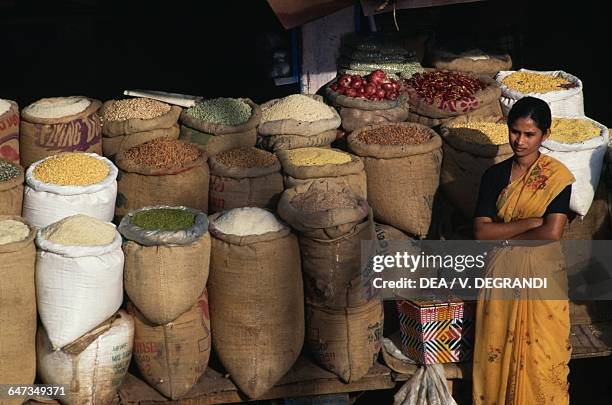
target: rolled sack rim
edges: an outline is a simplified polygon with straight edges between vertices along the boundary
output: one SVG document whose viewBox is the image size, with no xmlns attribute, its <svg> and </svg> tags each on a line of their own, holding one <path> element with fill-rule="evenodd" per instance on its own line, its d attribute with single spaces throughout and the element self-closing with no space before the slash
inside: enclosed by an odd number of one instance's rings
<svg viewBox="0 0 612 405">
<path fill-rule="evenodd" d="M 236 179 L 253 178 L 262 177 L 271 174 L 281 172 L 281 166 L 280 159 L 274 153 L 275 160 L 273 164 L 267 166 L 251 167 L 232 167 L 223 164 L 216 160 L 216 155 L 210 156 L 208 162 L 211 176 L 213 175 L 219 177 L 227 177 Z"/>
<path fill-rule="evenodd" d="M 93 257 L 99 256 L 110 253 L 114 251 L 121 250 L 122 242 L 121 234 L 120 234 L 115 227 L 115 236 L 112 242 L 108 244 L 99 246 L 75 246 L 58 244 L 45 239 L 42 235 L 44 228 L 37 231 L 35 241 L 39 250 L 69 258 L 75 258 L 92 256 Z M 110 224 L 115 225 L 109 222 L 106 223 Z"/>
<path fill-rule="evenodd" d="M 280 162 L 282 169 L 285 174 L 297 179 L 307 180 L 312 178 L 325 177 L 335 177 L 361 173 L 364 169 L 364 165 L 362 159 L 358 156 L 352 153 L 333 148 L 328 149 L 329 150 L 346 154 L 350 156 L 351 161 L 339 164 L 330 163 L 322 165 L 306 166 L 299 166 L 292 163 L 288 156 L 288 150 L 280 150 L 275 152 Z"/>
<path fill-rule="evenodd" d="M 133 133 L 144 132 L 160 129 L 168 129 L 177 124 L 182 108 L 175 105 L 171 105 L 169 111 L 157 117 L 148 119 L 132 118 L 120 121 L 118 120 L 104 120 L 100 114 L 102 133 L 105 137 L 112 137 L 129 135 Z M 113 100 L 115 99 L 104 102 L 100 108 L 100 112 L 119 100 Z M 167 120 L 170 121 L 168 126 L 159 123 Z M 138 127 L 138 131 L 133 129 Z"/>
</svg>

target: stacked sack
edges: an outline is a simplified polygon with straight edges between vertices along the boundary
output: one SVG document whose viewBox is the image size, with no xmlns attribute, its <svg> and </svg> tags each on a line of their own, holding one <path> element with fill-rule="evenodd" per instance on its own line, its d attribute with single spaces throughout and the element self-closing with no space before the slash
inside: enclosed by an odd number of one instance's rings
<svg viewBox="0 0 612 405">
<path fill-rule="evenodd" d="M 102 144 L 104 157 L 114 157 L 118 152 L 157 138 L 178 139 L 179 129 L 177 122 L 182 109 L 159 101 L 147 98 L 132 98 L 134 99 L 110 100 L 105 102 L 99 110 L 102 126 Z"/>
<path fill-rule="evenodd" d="M 269 211 L 254 207 L 244 207 L 215 214 L 210 217 L 210 231 L 212 238 L 210 273 L 208 287 L 209 293 L 213 346 L 218 357 L 236 385 L 250 398 L 258 398 L 271 388 L 283 377 L 296 361 L 302 348 L 304 337 L 304 305 L 299 246 L 297 237 Z"/>
<path fill-rule="evenodd" d="M 207 161 L 208 157 L 195 145 L 183 141 L 158 138 L 119 152 L 116 156 L 115 160 L 119 169 L 118 184 L 118 190 L 115 213 L 116 218 L 120 219 L 130 211 L 144 207 L 164 204 L 175 206 L 185 206 L 207 212 L 208 206 L 209 172 Z"/>
<path fill-rule="evenodd" d="M 434 127 L 458 117 L 463 116 L 473 119 L 484 116 L 501 115 L 501 109 L 499 101 L 501 91 L 496 81 L 492 79 L 463 73 L 439 70 L 434 70 L 416 74 L 405 82 L 404 90 L 409 98 L 410 111 L 408 121 Z"/>
<path fill-rule="evenodd" d="M 21 111 L 19 150 L 21 165 L 26 168 L 33 163 L 50 156 L 66 152 L 86 152 L 102 154 L 101 131 L 101 123 L 97 112 L 101 105 L 100 101 L 80 96 L 69 97 L 45 98 L 32 103 Z"/>
<path fill-rule="evenodd" d="M 123 301 L 123 273 L 124 257 L 121 247 L 121 237 L 113 224 L 84 215 L 73 215 L 65 218 L 39 230 L 36 236 L 37 253 L 36 258 L 36 300 L 40 319 L 43 327 L 39 328 L 37 340 L 37 360 L 39 375 L 44 384 L 69 385 L 67 403 L 108 403 L 113 400 L 130 364 L 133 340 L 134 326 L 132 318 L 123 311 L 118 311 Z"/>
<path fill-rule="evenodd" d="M 335 109 L 325 104 L 322 97 L 315 95 L 308 95 L 294 94 L 281 99 L 272 100 L 262 105 L 262 118 L 258 128 L 258 145 L 264 149 L 271 151 L 330 145 L 337 137 L 337 130 L 341 124 L 341 119 Z"/>
<path fill-rule="evenodd" d="M 553 116 L 584 117 L 583 86 L 581 80 L 575 76 L 562 71 L 537 71 L 522 69 L 518 71 L 500 71 L 495 78 L 501 87 L 501 103 L 503 114 L 507 116 L 514 103 L 520 99 L 529 96 L 539 98 L 547 102 L 551 109 Z"/>
<path fill-rule="evenodd" d="M 261 119 L 261 108 L 249 99 L 216 98 L 199 102 L 195 106 L 183 111 L 181 115 L 181 139 L 200 145 L 208 155 L 214 155 L 235 148 L 255 146 L 257 139 L 257 132 L 256 128 Z"/>
<path fill-rule="evenodd" d="M 11 215 L 18 216 L 22 214 L 22 209 L 24 186 L 24 172 L 22 167 L 4 160 L 0 158 L 0 215 Z"/>
<path fill-rule="evenodd" d="M 499 72 L 511 69 L 512 65 L 512 60 L 509 54 L 486 52 L 480 49 L 471 49 L 465 50 L 465 47 L 456 47 L 447 45 L 433 46 L 429 51 L 429 60 L 432 67 L 441 70 L 447 70 L 480 75 L 492 78 Z"/>
<path fill-rule="evenodd" d="M 371 210 L 366 200 L 352 192 L 349 187 L 324 181 L 316 181 L 286 190 L 280 200 L 278 209 L 280 216 L 298 232 L 306 297 L 306 342 L 315 359 L 325 368 L 334 373 L 347 383 L 358 380 L 365 376 L 376 360 L 381 344 L 383 321 L 382 303 L 371 286 L 373 273 L 361 267 L 361 242 L 375 240 L 374 227 Z"/>
<path fill-rule="evenodd" d="M 128 311 L 133 315 L 135 324 L 134 357 L 141 374 L 148 383 L 162 394 L 172 399 L 178 399 L 187 393 L 201 377 L 208 364 L 211 342 L 207 292 L 205 287 L 208 280 L 211 244 L 207 216 L 200 211 L 184 207 L 156 206 L 132 211 L 122 219 L 119 230 L 126 240 L 122 247 L 125 257 L 124 284 L 130 303 Z"/>
<path fill-rule="evenodd" d="M 20 123 L 19 110 L 17 103 L 11 100 L 0 99 L 0 159 L 3 159 L 12 163 L 20 164 L 19 147 L 19 127 Z"/>
</svg>

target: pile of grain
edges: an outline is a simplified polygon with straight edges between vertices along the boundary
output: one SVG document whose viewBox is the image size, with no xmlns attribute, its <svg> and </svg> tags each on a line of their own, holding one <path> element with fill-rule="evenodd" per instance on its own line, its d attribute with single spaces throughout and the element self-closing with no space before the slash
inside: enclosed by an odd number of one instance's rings
<svg viewBox="0 0 612 405">
<path fill-rule="evenodd" d="M 34 171 L 34 177 L 42 182 L 50 184 L 55 184 L 63 186 L 85 186 L 98 183 L 108 176 L 110 168 L 105 162 L 101 160 L 84 153 L 65 153 L 50 158 L 37 165 Z"/>
<path fill-rule="evenodd" d="M 212 224 L 215 229 L 225 234 L 241 236 L 255 235 L 259 235 L 271 232 L 278 232 L 286 227 L 277 219 L 275 215 L 270 212 L 260 208 L 250 207 L 232 209 L 226 212 L 217 218 Z"/>
<path fill-rule="evenodd" d="M 300 148 L 286 151 L 289 161 L 296 166 L 320 166 L 328 164 L 343 164 L 351 161 L 351 157 L 349 154 L 324 148 L 308 147 L 310 148 Z"/>
<path fill-rule="evenodd" d="M 132 99 L 125 99 L 116 101 L 103 110 L 102 120 L 107 121 L 124 121 L 130 119 L 142 119 L 144 120 L 156 118 L 170 112 L 171 106 L 165 103 L 155 100 L 147 98 L 134 98 Z"/>
<path fill-rule="evenodd" d="M 231 167 L 249 168 L 254 167 L 267 167 L 273 165 L 277 160 L 276 156 L 269 152 L 253 147 L 246 147 L 235 149 L 220 153 L 215 156 L 216 161 L 226 166 Z"/>
<path fill-rule="evenodd" d="M 158 138 L 153 140 L 131 148 L 125 151 L 125 158 L 129 159 L 140 165 L 156 168 L 167 168 L 182 167 L 194 161 L 200 157 L 201 153 L 197 146 L 175 140 L 171 140 L 162 138 Z"/>
<path fill-rule="evenodd" d="M 358 140 L 367 144 L 390 145 L 415 145 L 427 142 L 431 137 L 430 132 L 424 128 L 418 128 L 395 125 L 388 125 L 361 132 L 358 136 Z"/>
<path fill-rule="evenodd" d="M 312 122 L 325 119 L 331 119 L 335 117 L 330 107 L 323 103 L 312 98 L 299 94 L 295 94 L 283 98 L 268 108 L 262 109 L 262 123 L 272 121 L 292 119 L 299 121 Z"/>
<path fill-rule="evenodd" d="M 202 121 L 215 124 L 222 124 L 230 126 L 235 126 L 240 125 L 248 121 L 251 116 L 252 108 L 246 103 L 240 100 L 231 98 L 216 98 L 202 101 L 187 110 L 187 114 Z"/>
<path fill-rule="evenodd" d="M 22 222 L 13 220 L 4 220 L 0 222 L 0 245 L 16 242 L 22 241 L 28 236 L 30 232 L 30 228 Z"/>
<path fill-rule="evenodd" d="M 102 246 L 112 243 L 116 235 L 115 227 L 111 224 L 89 216 L 78 214 L 63 219 L 48 226 L 41 231 L 42 236 L 47 240 L 54 243 L 69 246 Z"/>
<path fill-rule="evenodd" d="M 24 108 L 23 112 L 38 118 L 59 118 L 74 115 L 82 112 L 88 108 L 91 103 L 89 99 L 79 96 L 75 96 L 71 97 L 64 97 L 48 98 L 37 101 Z"/>
</svg>

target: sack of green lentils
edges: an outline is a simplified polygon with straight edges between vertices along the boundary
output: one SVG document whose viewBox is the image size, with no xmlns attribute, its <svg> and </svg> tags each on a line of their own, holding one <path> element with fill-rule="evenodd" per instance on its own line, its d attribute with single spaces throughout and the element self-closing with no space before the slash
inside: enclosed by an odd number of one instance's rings
<svg viewBox="0 0 612 405">
<path fill-rule="evenodd" d="M 19 147 L 19 127 L 20 123 L 19 110 L 17 103 L 11 100 L 0 99 L 0 159 L 3 159 L 12 163 L 20 164 Z"/>
<path fill-rule="evenodd" d="M 227 150 L 209 158 L 210 173 L 209 210 L 212 213 L 235 208 L 246 207 L 275 208 L 277 201 L 284 189 L 280 163 L 275 155 L 269 152 L 252 147 Z"/>
<path fill-rule="evenodd" d="M 433 130 L 421 125 L 409 123 L 372 125 L 353 132 L 348 137 L 348 148 L 363 159 L 367 178 L 368 202 L 374 211 L 374 218 L 418 237 L 426 237 L 431 223 L 434 198 L 438 188 L 442 156 L 442 140 Z"/>
<path fill-rule="evenodd" d="M 22 212 L 22 208 L 24 188 L 24 172 L 22 167 L 17 164 L 13 164 L 0 158 L 0 215 L 12 215 L 19 216 Z"/>
<path fill-rule="evenodd" d="M 0 219 L 0 289 L 0 360 L 0 381 L 4 384 L 28 385 L 33 383 L 36 375 L 36 355 L 35 340 L 37 323 L 36 316 L 35 271 L 36 251 L 34 243 L 36 229 L 20 217 L 2 215 Z M 15 401 L 16 405 L 23 401 Z"/>
<path fill-rule="evenodd" d="M 513 152 L 508 141 L 508 129 L 504 119 L 498 116 L 479 118 L 477 121 L 469 121 L 464 117 L 456 118 L 441 126 L 439 132 L 443 140 L 443 158 L 440 177 L 440 185 L 445 195 L 458 210 L 467 218 L 472 218 L 475 211 L 479 187 L 481 178 L 487 168 L 512 156 Z"/>
<path fill-rule="evenodd" d="M 102 141 L 103 155 L 107 157 L 112 158 L 120 151 L 145 143 L 156 138 L 175 139 L 179 139 L 180 129 L 177 123 L 170 128 L 158 129 L 111 137 L 104 136 Z"/>
<path fill-rule="evenodd" d="M 210 236 L 208 232 L 208 219 L 205 213 L 193 209 L 182 207 L 156 206 L 133 211 L 124 216 L 119 226 L 119 230 L 126 240 L 123 245 L 123 251 L 125 255 L 124 282 L 126 292 L 130 300 L 140 311 L 148 321 L 154 324 L 165 324 L 171 322 L 189 309 L 202 293 L 208 279 L 210 256 Z"/>
<path fill-rule="evenodd" d="M 69 97 L 47 98 L 39 100 L 23 109 L 21 113 L 20 132 L 20 140 L 19 144 L 21 164 L 25 169 L 35 162 L 50 156 L 65 152 L 86 152 L 102 154 L 101 133 L 101 123 L 97 112 L 101 105 L 100 101 L 84 97 Z"/>
<path fill-rule="evenodd" d="M 306 344 L 318 363 L 324 368 L 339 376 L 346 383 L 357 381 L 364 377 L 375 363 L 382 345 L 384 316 L 381 301 L 374 300 L 355 308 L 332 309 L 306 302 Z"/>
<path fill-rule="evenodd" d="M 24 192 L 23 209 L 23 216 L 38 228 L 42 228 L 52 223 L 74 214 L 85 214 L 106 221 L 112 220 L 117 192 L 117 180 L 118 170 L 110 160 L 93 153 L 66 153 L 49 157 L 34 163 L 26 170 L 26 184 Z"/>
<path fill-rule="evenodd" d="M 250 398 L 259 398 L 282 378 L 298 358 L 304 341 L 304 301 L 298 238 L 271 213 L 260 208 L 246 207 L 215 214 L 210 217 L 210 231 L 212 239 L 210 274 L 208 285 L 213 346 L 223 365 L 236 385 Z"/>
<path fill-rule="evenodd" d="M 361 242 L 374 239 L 374 229 L 371 212 L 366 200 L 354 194 L 347 185 L 335 185 L 325 181 L 317 181 L 286 190 L 279 201 L 278 211 L 280 216 L 299 233 L 299 239 L 306 298 L 316 304 L 332 308 L 356 307 L 369 301 L 376 295 L 370 287 L 373 274 L 361 268 Z"/>
<path fill-rule="evenodd" d="M 297 149 L 276 151 L 284 171 L 284 182 L 286 188 L 321 180 L 343 183 L 351 188 L 353 192 L 367 199 L 367 180 L 362 160 L 358 156 L 335 149 L 317 148 L 299 148 Z"/>
<path fill-rule="evenodd" d="M 134 356 L 135 362 L 143 378 L 151 386 L 167 397 L 176 400 L 187 394 L 203 374 L 207 367 L 211 350 L 210 320 L 207 293 L 205 289 L 204 292 L 188 310 L 170 323 L 159 325 L 151 324 L 134 305 L 128 304 L 128 312 L 134 316 L 135 329 L 134 338 Z"/>
<path fill-rule="evenodd" d="M 115 211 L 115 215 L 119 220 L 130 211 L 143 207 L 160 205 L 183 206 L 207 212 L 208 206 L 209 172 L 206 155 L 195 145 L 183 141 L 158 138 L 148 142 L 120 152 L 116 155 L 116 162 L 119 169 L 117 201 Z"/>
<path fill-rule="evenodd" d="M 111 100 L 106 101 L 101 107 L 98 113 L 100 116 L 102 124 L 102 132 L 105 137 L 112 137 L 126 135 L 161 129 L 166 129 L 171 128 L 176 125 L 182 110 L 180 106 L 172 106 L 163 102 L 147 98 L 131 98 L 133 99 Z"/>
<path fill-rule="evenodd" d="M 256 128 L 261 119 L 261 108 L 248 98 L 217 98 L 202 101 L 190 108 L 183 111 L 181 115 L 181 139 L 200 145 L 208 155 L 214 155 L 225 151 L 242 147 L 254 147 L 257 139 L 257 132 Z"/>
</svg>

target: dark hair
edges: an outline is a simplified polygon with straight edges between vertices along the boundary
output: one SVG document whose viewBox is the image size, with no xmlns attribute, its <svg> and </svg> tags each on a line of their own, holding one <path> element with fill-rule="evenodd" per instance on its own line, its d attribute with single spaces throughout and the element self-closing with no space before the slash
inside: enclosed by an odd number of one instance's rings
<svg viewBox="0 0 612 405">
<path fill-rule="evenodd" d="M 525 97 L 518 100 L 512 107 L 507 117 L 508 126 L 512 126 L 517 119 L 524 118 L 529 118 L 533 120 L 538 128 L 544 133 L 551 127 L 552 116 L 550 108 L 546 102 L 538 98 L 530 97 Z"/>
</svg>

